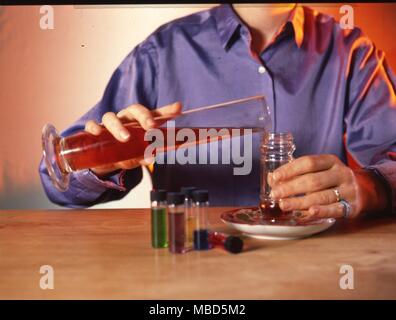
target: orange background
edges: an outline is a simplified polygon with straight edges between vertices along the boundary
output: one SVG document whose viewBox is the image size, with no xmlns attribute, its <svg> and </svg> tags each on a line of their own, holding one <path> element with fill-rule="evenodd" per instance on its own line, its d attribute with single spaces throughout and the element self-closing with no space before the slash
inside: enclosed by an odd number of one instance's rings
<svg viewBox="0 0 396 320">
<path fill-rule="evenodd" d="M 38 173 L 38 165 L 41 155 L 40 129 L 47 122 L 53 123 L 59 130 L 63 130 L 84 113 L 100 99 L 106 84 L 114 70 L 131 49 L 162 24 L 178 17 L 208 8 L 204 5 L 186 6 L 167 6 L 163 7 L 159 6 L 131 6 L 111 7 L 89 6 L 85 7 L 63 6 L 54 6 L 54 30 L 40 30 L 39 23 L 41 15 L 38 6 L 0 7 L 0 103 L 1 107 L 0 146 L 0 209 L 13 208 L 38 208 L 53 207 L 46 198 L 42 190 Z M 389 64 L 396 69 L 396 4 L 351 4 L 354 9 L 355 25 L 361 27 L 380 49 L 386 52 Z M 113 207 L 143 207 L 149 205 L 148 194 L 151 182 L 146 173 L 144 181 L 122 201 L 100 206 Z M 341 16 L 339 12 L 340 4 L 311 5 L 319 11 L 331 14 L 338 20 Z"/>
</svg>

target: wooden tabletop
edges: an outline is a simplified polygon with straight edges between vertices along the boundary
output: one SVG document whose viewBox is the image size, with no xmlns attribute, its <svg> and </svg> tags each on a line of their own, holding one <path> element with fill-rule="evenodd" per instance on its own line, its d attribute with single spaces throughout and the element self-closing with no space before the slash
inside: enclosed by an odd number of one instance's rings
<svg viewBox="0 0 396 320">
<path fill-rule="evenodd" d="M 387 217 L 365 218 L 355 222 L 340 221 L 326 232 L 303 240 L 279 241 L 245 239 L 246 249 L 242 254 L 234 255 L 219 249 L 202 252 L 192 252 L 182 255 L 172 255 L 165 249 L 152 249 L 150 239 L 150 211 L 146 209 L 117 210 L 6 211 L 0 211 L 0 299 L 200 299 L 362 299 L 396 299 L 396 218 Z M 340 288 L 340 265 L 351 265 L 354 273 L 354 290 L 344 290 Z M 44 265 L 50 265 L 54 271 L 54 289 L 40 289 L 40 267 Z M 212 224 L 217 230 L 231 232 L 218 219 L 224 208 L 211 208 L 210 215 Z"/>
</svg>

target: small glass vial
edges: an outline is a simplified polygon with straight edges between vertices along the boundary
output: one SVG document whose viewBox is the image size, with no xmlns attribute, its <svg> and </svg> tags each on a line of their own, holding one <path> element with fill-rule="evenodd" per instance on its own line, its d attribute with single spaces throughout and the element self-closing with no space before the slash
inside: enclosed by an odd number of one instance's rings
<svg viewBox="0 0 396 320">
<path fill-rule="evenodd" d="M 182 186 L 181 191 L 184 195 L 185 199 L 185 210 L 186 226 L 185 224 L 186 230 L 186 247 L 190 249 L 192 249 L 193 245 L 193 232 L 195 228 L 196 222 L 197 224 L 196 219 L 195 210 L 193 210 L 193 206 L 192 205 L 193 201 L 192 198 L 192 193 L 198 188 L 192 187 L 183 187 Z"/>
<path fill-rule="evenodd" d="M 150 192 L 151 208 L 151 240 L 153 248 L 165 248 L 168 246 L 167 235 L 167 217 L 166 198 L 167 194 L 166 190 L 153 190 Z"/>
<path fill-rule="evenodd" d="M 186 253 L 185 238 L 185 212 L 184 195 L 179 192 L 171 192 L 167 194 L 168 212 L 168 245 L 170 253 Z"/>
<path fill-rule="evenodd" d="M 293 135 L 287 131 L 283 133 L 267 133 L 264 135 L 261 147 L 261 160 L 260 158 L 261 171 L 260 206 L 261 212 L 265 218 L 274 218 L 283 216 L 289 214 L 289 212 L 284 212 L 280 209 L 278 201 L 276 201 L 270 197 L 271 188 L 268 183 L 268 174 L 271 173 L 279 167 L 293 160 L 293 153 L 295 150 Z"/>
<path fill-rule="evenodd" d="M 196 217 L 196 225 L 193 234 L 194 250 L 206 250 L 211 249 L 209 238 L 209 228 L 208 215 L 209 199 L 209 195 L 207 190 L 197 190 L 193 192 L 193 206 L 195 211 Z"/>
</svg>

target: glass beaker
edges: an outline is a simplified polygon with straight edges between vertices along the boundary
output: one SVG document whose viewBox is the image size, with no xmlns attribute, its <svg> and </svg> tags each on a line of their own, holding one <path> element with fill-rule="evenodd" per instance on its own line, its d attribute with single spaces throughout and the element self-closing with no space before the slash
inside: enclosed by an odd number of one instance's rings
<svg viewBox="0 0 396 320">
<path fill-rule="evenodd" d="M 163 116 L 154 119 L 159 122 L 163 123 L 161 127 L 146 131 L 135 121 L 124 124 L 130 135 L 128 142 L 118 142 L 108 130 L 103 128 L 100 134 L 96 136 L 84 131 L 78 132 L 66 137 L 61 137 L 52 125 L 48 124 L 43 128 L 42 137 L 43 157 L 51 180 L 56 188 L 63 192 L 68 189 L 70 173 L 75 171 L 97 167 L 131 159 L 143 159 L 147 148 L 151 144 L 149 136 L 151 130 L 162 130 L 164 139 L 163 148 L 156 148 L 155 153 L 162 153 L 182 146 L 187 148 L 188 144 L 177 140 L 173 144 L 167 141 L 169 136 L 168 131 L 174 129 L 174 137 L 181 129 L 190 128 L 196 133 L 203 128 L 216 130 L 211 132 L 210 137 L 194 142 L 199 144 L 211 142 L 212 139 L 229 137 L 230 129 L 241 128 L 241 135 L 269 131 L 271 126 L 271 119 L 269 109 L 263 96 L 253 96 L 247 98 L 235 100 L 198 108 L 192 108 L 185 110 L 173 120 Z M 167 123 L 174 120 L 173 125 L 169 130 Z"/>
<path fill-rule="evenodd" d="M 264 135 L 261 147 L 261 157 L 260 161 L 261 171 L 260 205 L 260 209 L 264 217 L 269 219 L 286 216 L 291 212 L 283 212 L 279 206 L 279 202 L 270 197 L 271 188 L 268 183 L 268 174 L 273 172 L 279 167 L 294 160 L 293 154 L 295 147 L 293 136 L 290 132 L 278 133 L 274 133 L 266 132 Z"/>
</svg>

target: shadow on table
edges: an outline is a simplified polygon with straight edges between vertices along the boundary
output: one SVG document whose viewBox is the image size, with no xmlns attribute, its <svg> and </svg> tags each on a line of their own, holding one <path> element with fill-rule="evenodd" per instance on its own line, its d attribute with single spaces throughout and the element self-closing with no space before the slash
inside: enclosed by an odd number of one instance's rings
<svg viewBox="0 0 396 320">
<path fill-rule="evenodd" d="M 334 226 L 322 233 L 312 236 L 315 237 L 323 237 L 323 238 L 355 233 L 371 229 L 372 228 L 376 228 L 390 224 L 396 224 L 396 217 L 388 213 L 386 214 L 376 213 L 370 212 L 358 219 L 350 220 L 338 220 Z M 240 236 L 244 241 L 244 252 L 254 251 L 262 248 L 270 246 L 271 248 L 289 246 L 294 244 L 296 240 L 267 240 L 269 241 L 255 239 L 242 235 L 238 231 L 230 229 L 226 226 L 219 225 L 214 229 L 217 231 Z M 297 241 L 305 240 L 303 238 Z"/>
<path fill-rule="evenodd" d="M 396 224 L 396 216 L 393 216 L 389 213 L 384 214 L 380 213 L 371 212 L 367 213 L 360 218 L 351 220 L 338 220 L 334 226 L 327 231 L 316 236 L 329 237 L 345 234 L 350 234 L 367 230 L 391 224 Z"/>
<path fill-rule="evenodd" d="M 296 241 L 300 241 L 298 240 L 265 240 L 253 239 L 248 237 L 244 237 L 244 241 L 246 238 L 244 250 L 243 252 L 248 252 L 253 251 L 264 248 L 268 248 L 270 247 L 271 249 L 283 247 L 292 245 L 296 243 Z"/>
<path fill-rule="evenodd" d="M 245 253 L 268 247 L 274 248 L 288 246 L 293 244 L 297 240 L 267 240 L 255 239 L 242 234 L 239 231 L 231 229 L 227 226 L 219 225 L 214 228 L 215 231 L 222 232 L 231 235 L 235 235 L 241 238 L 244 242 L 244 246 L 243 253 Z"/>
</svg>

